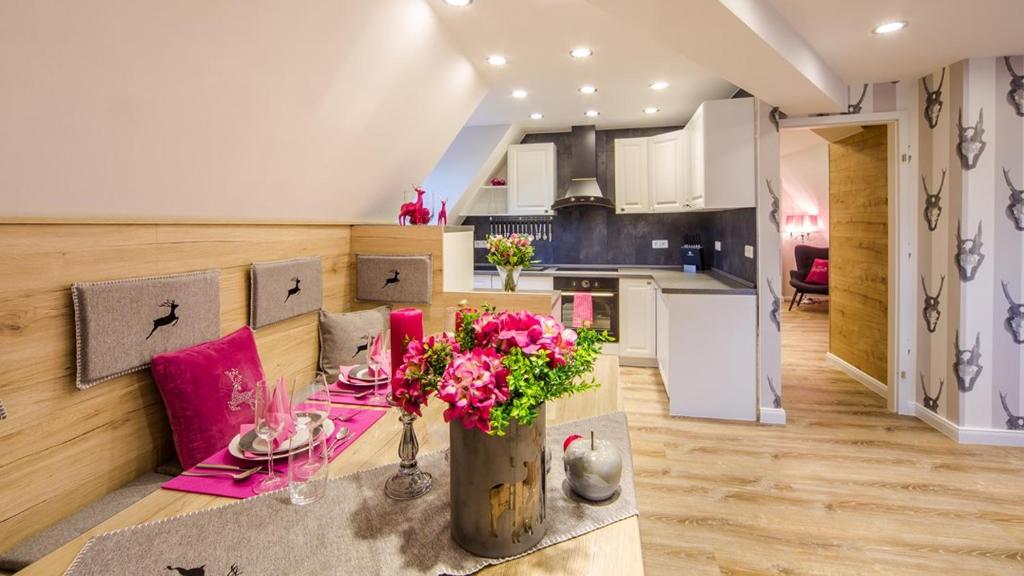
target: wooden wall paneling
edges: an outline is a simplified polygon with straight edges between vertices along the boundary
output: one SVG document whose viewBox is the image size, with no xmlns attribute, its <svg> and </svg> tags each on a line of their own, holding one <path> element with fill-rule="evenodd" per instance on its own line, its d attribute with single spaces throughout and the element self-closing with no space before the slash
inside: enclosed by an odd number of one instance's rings
<svg viewBox="0 0 1024 576">
<path fill-rule="evenodd" d="M 350 226 L 344 225 L 193 223 L 112 223 L 47 221 L 0 223 L 0 276 L 8 280 L 0 285 L 0 393 L 9 415 L 0 425 L 0 548 L 5 550 L 152 468 L 174 454 L 162 403 L 147 371 L 130 374 L 79 392 L 74 386 L 74 335 L 70 283 L 175 273 L 214 268 L 221 269 L 221 333 L 228 333 L 247 323 L 250 263 L 304 256 L 324 257 L 324 307 L 343 311 L 349 302 Z M 311 313 L 262 328 L 255 336 L 267 376 L 305 374 L 315 370 L 317 347 L 316 313 Z"/>
<path fill-rule="evenodd" d="M 829 145 L 830 260 L 830 352 L 861 370 L 883 384 L 887 384 L 888 331 L 888 166 L 886 126 L 870 126 L 859 133 Z"/>
</svg>

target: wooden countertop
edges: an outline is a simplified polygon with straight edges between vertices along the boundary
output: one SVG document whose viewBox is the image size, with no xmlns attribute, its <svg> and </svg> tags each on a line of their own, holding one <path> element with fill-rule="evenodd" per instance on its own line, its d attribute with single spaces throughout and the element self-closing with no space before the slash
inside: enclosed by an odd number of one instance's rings
<svg viewBox="0 0 1024 576">
<path fill-rule="evenodd" d="M 643 569 L 638 518 L 632 517 L 526 556 L 483 570 L 480 574 L 495 575 L 530 574 L 536 575 L 588 574 L 592 576 L 609 575 L 643 575 Z M 234 499 L 164 490 L 158 490 L 18 573 L 25 576 L 62 574 L 91 537 L 117 529 L 226 504 Z M 602 386 L 596 390 L 554 402 L 547 407 L 548 425 L 617 411 L 622 408 L 618 359 L 613 356 L 601 356 L 595 368 L 595 376 Z M 338 476 L 390 463 L 396 464 L 401 427 L 396 414 L 387 416 L 369 430 L 331 464 L 331 476 Z M 423 454 L 443 449 L 449 444 L 448 426 L 442 418 L 443 404 L 435 400 L 424 411 L 424 417 L 416 422 L 416 430 Z"/>
</svg>

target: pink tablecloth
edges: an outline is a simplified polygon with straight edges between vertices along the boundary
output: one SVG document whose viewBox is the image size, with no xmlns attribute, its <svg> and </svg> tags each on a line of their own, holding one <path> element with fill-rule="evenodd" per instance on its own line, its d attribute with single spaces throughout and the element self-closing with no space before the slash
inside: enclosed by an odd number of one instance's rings
<svg viewBox="0 0 1024 576">
<path fill-rule="evenodd" d="M 387 406 L 386 399 L 386 395 L 390 390 L 390 384 L 385 384 L 380 386 L 382 396 L 375 396 L 373 386 L 357 386 L 351 385 L 342 380 L 340 380 L 328 386 L 332 402 L 352 405 L 365 406 L 376 406 L 380 407 Z M 356 398 L 356 394 L 363 397 Z M 370 394 L 362 395 L 367 392 Z"/>
<path fill-rule="evenodd" d="M 253 487 L 264 478 L 265 474 L 261 472 L 241 481 L 235 481 L 229 477 L 196 477 L 179 475 L 161 486 L 165 489 L 243 499 L 254 495 Z M 363 410 L 334 406 L 330 412 L 331 418 L 352 414 L 352 418 L 341 422 L 335 421 L 336 426 L 340 425 L 349 428 L 349 436 L 344 440 L 345 444 L 332 453 L 332 460 L 349 448 L 356 440 L 386 414 L 387 410 Z M 224 464 L 243 467 L 257 466 L 261 463 L 237 459 L 225 448 L 203 461 L 210 464 Z M 287 457 L 277 457 L 275 461 L 275 471 L 281 474 L 287 474 Z M 208 469 L 193 468 L 194 472 L 212 472 Z"/>
</svg>

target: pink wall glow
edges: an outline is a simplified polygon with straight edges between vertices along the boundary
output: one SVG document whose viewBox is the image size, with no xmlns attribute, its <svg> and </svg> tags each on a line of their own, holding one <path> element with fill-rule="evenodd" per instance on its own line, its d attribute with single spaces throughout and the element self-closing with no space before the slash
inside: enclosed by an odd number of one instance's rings
<svg viewBox="0 0 1024 576">
<path fill-rule="evenodd" d="M 817 246 L 828 246 L 829 214 L 828 191 L 829 182 L 828 145 L 826 141 L 819 138 L 817 142 L 781 157 L 781 175 L 783 188 L 780 209 L 780 219 L 783 225 L 782 236 L 782 264 L 783 294 L 792 296 L 793 290 L 788 284 L 790 271 L 795 269 L 794 247 L 801 243 Z M 791 237 L 785 230 L 785 217 L 791 214 L 817 214 L 820 230 L 803 241 L 798 237 Z M 782 137 L 786 138 L 785 132 Z"/>
</svg>

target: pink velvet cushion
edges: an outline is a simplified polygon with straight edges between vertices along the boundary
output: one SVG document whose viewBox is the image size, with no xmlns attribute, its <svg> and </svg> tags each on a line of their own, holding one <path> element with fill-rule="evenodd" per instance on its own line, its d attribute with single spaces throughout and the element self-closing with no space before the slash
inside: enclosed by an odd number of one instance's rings
<svg viewBox="0 0 1024 576">
<path fill-rule="evenodd" d="M 829 261 L 826 259 L 821 259 L 815 258 L 812 264 L 812 267 L 805 280 L 807 284 L 828 285 L 829 267 Z"/>
<path fill-rule="evenodd" d="M 243 424 L 253 423 L 253 415 L 251 403 L 253 385 L 264 378 L 252 331 L 249 327 L 244 327 L 221 338 L 178 351 L 154 356 L 151 363 L 152 374 L 165 404 L 179 461 L 184 469 L 191 468 L 227 445 Z"/>
</svg>

